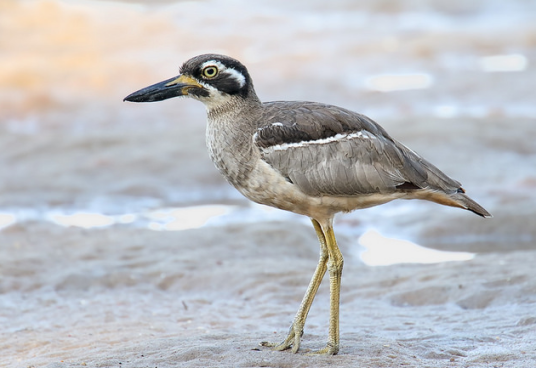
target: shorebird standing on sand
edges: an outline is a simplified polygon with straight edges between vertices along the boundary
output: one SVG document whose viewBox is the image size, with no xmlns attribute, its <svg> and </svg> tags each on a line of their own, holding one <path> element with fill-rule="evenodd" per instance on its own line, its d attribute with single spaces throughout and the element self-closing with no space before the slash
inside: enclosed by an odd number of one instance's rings
<svg viewBox="0 0 536 368">
<path fill-rule="evenodd" d="M 250 76 L 245 66 L 233 58 L 215 54 L 208 54 L 195 57 L 185 62 L 180 69 L 180 75 L 130 94 L 124 100 L 135 102 L 152 102 L 179 96 L 191 97 L 204 103 L 208 114 L 206 140 L 211 159 L 227 181 L 246 197 L 255 202 L 304 215 L 310 217 L 320 243 L 320 259 L 285 341 L 278 344 L 261 343 L 279 350 L 291 349 L 294 353 L 299 350 L 305 322 L 313 300 L 325 273 L 329 270 L 330 288 L 330 312 L 328 341 L 326 347 L 316 352 L 322 354 L 337 354 L 339 350 L 339 303 L 343 258 L 336 242 L 332 225 L 335 214 L 378 205 L 397 199 L 422 199 L 471 211 L 483 217 L 492 217 L 486 210 L 466 195 L 460 183 L 450 178 L 429 162 L 391 137 L 382 127 L 366 116 L 338 107 L 321 103 L 280 101 L 263 103 L 257 96 Z"/>
</svg>

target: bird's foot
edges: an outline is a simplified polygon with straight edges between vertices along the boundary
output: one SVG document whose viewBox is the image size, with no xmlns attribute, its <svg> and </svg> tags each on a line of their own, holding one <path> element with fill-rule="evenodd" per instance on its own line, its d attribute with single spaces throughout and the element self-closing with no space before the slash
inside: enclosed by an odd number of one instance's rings
<svg viewBox="0 0 536 368">
<path fill-rule="evenodd" d="M 282 351 L 290 349 L 292 353 L 297 353 L 300 347 L 301 339 L 303 332 L 303 327 L 297 327 L 293 324 L 291 327 L 289 332 L 286 338 L 283 342 L 279 343 L 261 342 L 260 345 L 264 347 L 270 347 L 274 349 L 272 350 L 278 351 Z"/>
<path fill-rule="evenodd" d="M 325 348 L 306 354 L 309 355 L 335 355 L 337 354 L 339 350 L 339 346 L 328 342 L 328 343 Z"/>
</svg>

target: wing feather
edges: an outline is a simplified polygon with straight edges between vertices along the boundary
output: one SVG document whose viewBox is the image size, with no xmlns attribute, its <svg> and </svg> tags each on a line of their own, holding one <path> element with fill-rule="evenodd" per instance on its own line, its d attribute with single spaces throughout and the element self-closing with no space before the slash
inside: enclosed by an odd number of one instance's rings
<svg viewBox="0 0 536 368">
<path fill-rule="evenodd" d="M 265 104 L 265 109 L 255 137 L 255 142 L 261 153 L 263 159 L 282 175 L 306 193 L 313 196 L 330 195 L 347 196 L 374 193 L 390 193 L 398 191 L 397 187 L 407 183 L 419 188 L 430 188 L 454 193 L 460 187 L 459 183 L 451 179 L 430 163 L 400 143 L 390 137 L 384 129 L 367 117 L 344 109 L 328 105 L 304 102 L 273 102 Z"/>
</svg>

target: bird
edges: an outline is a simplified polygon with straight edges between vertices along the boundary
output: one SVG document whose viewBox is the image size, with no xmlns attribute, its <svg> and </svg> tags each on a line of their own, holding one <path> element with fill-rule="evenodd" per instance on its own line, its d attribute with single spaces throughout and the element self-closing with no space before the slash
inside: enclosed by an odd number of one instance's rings
<svg viewBox="0 0 536 368">
<path fill-rule="evenodd" d="M 418 154 L 393 138 L 377 123 L 366 116 L 347 109 L 328 104 L 302 101 L 285 101 L 261 102 L 255 91 L 252 79 L 247 69 L 240 61 L 228 56 L 216 54 L 202 54 L 194 57 L 183 63 L 177 76 L 141 89 L 125 97 L 124 101 L 137 102 L 154 102 L 176 97 L 192 98 L 203 103 L 207 111 L 206 144 L 211 159 L 223 177 L 243 195 L 254 202 L 310 217 L 320 244 L 319 261 L 285 339 L 279 343 L 262 342 L 261 345 L 280 351 L 290 349 L 294 354 L 299 350 L 306 320 L 316 294 L 325 274 L 329 273 L 330 306 L 327 346 L 313 353 L 328 355 L 338 354 L 340 346 L 339 319 L 340 287 L 344 260 L 334 235 L 333 222 L 335 214 L 380 205 L 398 199 L 419 199 L 468 210 L 484 218 L 491 217 L 490 213 L 466 195 L 460 183 L 448 176 Z"/>
</svg>

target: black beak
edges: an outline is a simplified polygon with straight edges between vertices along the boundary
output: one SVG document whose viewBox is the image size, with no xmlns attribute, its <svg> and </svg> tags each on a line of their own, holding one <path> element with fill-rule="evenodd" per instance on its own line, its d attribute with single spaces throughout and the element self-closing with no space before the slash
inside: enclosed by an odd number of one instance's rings
<svg viewBox="0 0 536 368">
<path fill-rule="evenodd" d="M 138 102 L 151 102 L 160 101 L 175 97 L 188 95 L 188 90 L 191 88 L 204 88 L 192 78 L 181 74 L 180 76 L 169 79 L 144 88 L 128 95 L 123 101 Z"/>
</svg>

